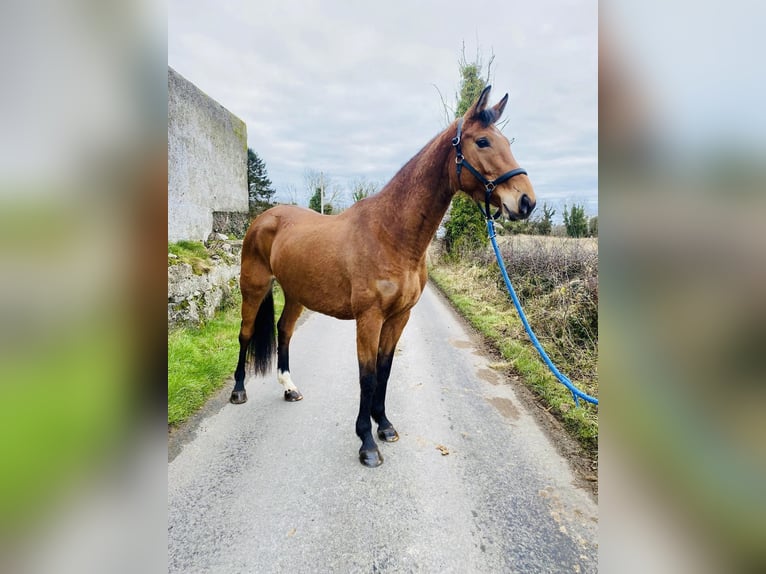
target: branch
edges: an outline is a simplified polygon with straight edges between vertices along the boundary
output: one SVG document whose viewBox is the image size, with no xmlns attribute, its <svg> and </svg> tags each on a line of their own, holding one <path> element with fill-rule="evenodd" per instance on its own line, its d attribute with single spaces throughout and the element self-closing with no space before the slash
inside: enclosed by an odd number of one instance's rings
<svg viewBox="0 0 766 574">
<path fill-rule="evenodd" d="M 439 95 L 443 109 L 445 118 L 445 127 L 451 123 L 451 119 L 455 117 L 455 110 L 449 107 L 444 98 L 441 92 L 436 84 L 430 84 L 434 87 Z"/>
<path fill-rule="evenodd" d="M 492 63 L 494 62 L 495 56 L 493 49 L 491 49 L 491 55 L 489 61 L 487 65 L 487 71 L 486 84 L 490 84 L 494 82 L 492 80 L 491 69 Z"/>
</svg>

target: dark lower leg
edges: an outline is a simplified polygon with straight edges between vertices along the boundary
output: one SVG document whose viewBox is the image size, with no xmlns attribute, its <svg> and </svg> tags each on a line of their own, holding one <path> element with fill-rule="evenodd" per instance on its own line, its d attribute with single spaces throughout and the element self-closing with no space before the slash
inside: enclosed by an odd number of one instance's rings
<svg viewBox="0 0 766 574">
<path fill-rule="evenodd" d="M 230 401 L 235 404 L 240 404 L 246 402 L 247 398 L 244 385 L 245 379 L 246 352 L 249 341 L 244 339 L 241 333 L 239 338 L 240 348 L 238 363 L 235 372 L 235 385 L 230 398 Z"/>
<path fill-rule="evenodd" d="M 383 461 L 372 434 L 371 416 L 373 399 L 377 382 L 377 361 L 382 321 L 373 308 L 366 316 L 362 316 L 357 319 L 357 354 L 359 363 L 360 383 L 360 405 L 356 425 L 356 432 L 363 443 L 358 454 L 362 464 L 369 467 L 379 466 Z"/>
<path fill-rule="evenodd" d="M 388 419 L 385 412 L 385 402 L 387 385 L 392 365 L 393 355 L 389 354 L 385 355 L 381 354 L 378 358 L 377 367 L 377 385 L 374 391 L 371 411 L 372 417 L 378 424 L 378 429 L 377 433 L 379 438 L 387 442 L 394 442 L 398 440 L 399 436 L 393 425 Z"/>
<path fill-rule="evenodd" d="M 377 466 L 383 462 L 372 434 L 371 409 L 376 386 L 376 378 L 374 370 L 360 367 L 360 404 L 358 416 L 356 422 L 356 433 L 362 441 L 362 445 L 360 449 L 360 461 L 367 466 Z"/>
<path fill-rule="evenodd" d="M 387 442 L 394 442 L 399 439 L 399 435 L 386 415 L 385 408 L 386 392 L 396 346 L 403 329 L 409 317 L 410 311 L 406 311 L 385 321 L 382 328 L 380 340 L 380 347 L 376 362 L 377 384 L 373 397 L 371 415 L 378 424 L 378 437 Z"/>
<path fill-rule="evenodd" d="M 284 339 L 280 331 L 278 341 L 278 372 L 282 373 L 285 372 L 289 372 L 289 340 Z"/>
<path fill-rule="evenodd" d="M 372 418 L 378 423 L 379 427 L 384 428 L 392 426 L 385 413 L 385 400 L 387 384 L 392 364 L 393 355 L 379 355 L 377 363 L 377 385 L 373 397 L 371 410 Z"/>
</svg>

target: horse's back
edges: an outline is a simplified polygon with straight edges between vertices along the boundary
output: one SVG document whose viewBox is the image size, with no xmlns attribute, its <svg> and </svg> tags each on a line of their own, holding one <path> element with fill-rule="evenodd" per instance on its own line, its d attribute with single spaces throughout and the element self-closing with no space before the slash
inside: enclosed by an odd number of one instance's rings
<svg viewBox="0 0 766 574">
<path fill-rule="evenodd" d="M 298 221 L 310 220 L 314 218 L 321 219 L 322 215 L 310 209 L 295 205 L 277 205 L 265 211 L 256 217 L 251 224 L 245 236 L 258 233 L 260 229 L 275 229 L 285 224 Z"/>
<path fill-rule="evenodd" d="M 254 219 L 247 231 L 244 239 L 242 252 L 243 262 L 249 258 L 262 259 L 264 263 L 269 263 L 271 256 L 271 250 L 274 242 L 278 235 L 292 228 L 299 227 L 311 227 L 324 217 L 312 210 L 294 205 L 278 205 L 263 212 Z"/>
</svg>

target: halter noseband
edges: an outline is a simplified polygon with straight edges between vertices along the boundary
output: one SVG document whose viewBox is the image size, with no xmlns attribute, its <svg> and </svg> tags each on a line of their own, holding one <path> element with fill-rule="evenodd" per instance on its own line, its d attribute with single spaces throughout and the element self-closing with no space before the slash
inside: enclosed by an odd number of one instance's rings
<svg viewBox="0 0 766 574">
<path fill-rule="evenodd" d="M 464 165 L 485 187 L 485 206 L 484 210 L 478 201 L 477 206 L 485 218 L 490 219 L 496 219 L 502 214 L 502 208 L 498 208 L 496 214 L 490 215 L 490 200 L 492 192 L 498 185 L 517 175 L 528 175 L 525 169 L 519 168 L 509 171 L 491 181 L 489 180 L 477 170 L 464 158 L 461 148 L 461 138 L 463 118 L 459 118 L 457 125 L 457 133 L 456 137 L 452 139 L 452 144 L 456 151 L 456 171 L 459 185 L 460 181 L 462 168 Z"/>
</svg>

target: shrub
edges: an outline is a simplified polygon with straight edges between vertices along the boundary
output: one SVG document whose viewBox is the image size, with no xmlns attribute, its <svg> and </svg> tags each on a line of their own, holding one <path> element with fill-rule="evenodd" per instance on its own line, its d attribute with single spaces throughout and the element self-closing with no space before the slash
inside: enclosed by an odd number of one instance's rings
<svg viewBox="0 0 766 574">
<path fill-rule="evenodd" d="M 484 220 L 472 199 L 460 192 L 453 198 L 449 218 L 445 223 L 445 246 L 447 253 L 454 257 L 462 257 L 477 249 L 485 246 L 488 242 L 487 233 Z"/>
<path fill-rule="evenodd" d="M 503 238 L 500 248 L 513 286 L 536 334 L 553 359 L 567 366 L 571 378 L 596 378 L 596 359 L 598 343 L 598 251 L 591 240 L 551 239 L 513 236 Z M 506 288 L 492 252 L 487 250 L 473 258 L 476 264 L 492 271 L 498 290 L 505 292 Z"/>
<path fill-rule="evenodd" d="M 563 215 L 564 223 L 568 236 L 577 238 L 586 236 L 588 231 L 588 223 L 583 206 L 573 205 L 570 212 L 565 205 Z"/>
<path fill-rule="evenodd" d="M 599 217 L 595 216 L 589 220 L 589 236 L 594 237 L 598 237 L 598 218 Z"/>
</svg>

